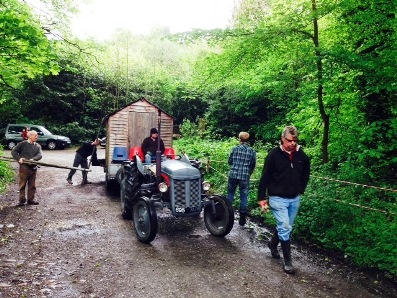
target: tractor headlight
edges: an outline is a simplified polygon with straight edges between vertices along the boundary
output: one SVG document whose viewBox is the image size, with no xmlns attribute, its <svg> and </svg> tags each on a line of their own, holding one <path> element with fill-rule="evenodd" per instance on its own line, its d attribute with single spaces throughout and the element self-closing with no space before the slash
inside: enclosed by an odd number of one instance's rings
<svg viewBox="0 0 397 298">
<path fill-rule="evenodd" d="M 205 180 L 202 184 L 202 187 L 204 191 L 208 191 L 210 188 L 210 183 L 206 181 Z"/>
<path fill-rule="evenodd" d="M 168 189 L 168 187 L 166 183 L 162 182 L 158 185 L 158 187 L 159 191 L 163 193 L 165 193 Z"/>
</svg>

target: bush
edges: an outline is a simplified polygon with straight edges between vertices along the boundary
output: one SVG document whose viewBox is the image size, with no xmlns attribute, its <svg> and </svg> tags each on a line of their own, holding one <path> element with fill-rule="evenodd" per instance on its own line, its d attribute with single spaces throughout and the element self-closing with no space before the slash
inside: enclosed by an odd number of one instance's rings
<svg viewBox="0 0 397 298">
<path fill-rule="evenodd" d="M 57 126 L 51 126 L 49 129 L 52 133 L 66 136 L 70 138 L 72 143 L 72 144 L 76 144 L 78 145 L 86 141 L 91 141 L 95 139 L 96 137 L 96 133 L 97 132 L 92 129 L 87 129 L 83 127 L 77 122 L 72 122 L 61 127 Z"/>
<path fill-rule="evenodd" d="M 9 183 L 11 183 L 14 177 L 14 172 L 7 161 L 1 161 L 0 159 L 0 193 L 2 193 L 6 190 Z M 1 153 L 3 153 L 3 148 L 0 146 Z M 3 154 L 0 155 L 3 156 Z"/>
<path fill-rule="evenodd" d="M 312 177 L 302 203 L 299 214 L 296 220 L 294 235 L 297 239 L 314 242 L 325 248 L 337 250 L 351 258 L 357 266 L 377 268 L 397 276 L 397 249 L 395 245 L 397 238 L 396 230 L 397 224 L 395 209 L 395 200 L 381 190 L 369 189 L 359 185 L 351 185 Z"/>
</svg>

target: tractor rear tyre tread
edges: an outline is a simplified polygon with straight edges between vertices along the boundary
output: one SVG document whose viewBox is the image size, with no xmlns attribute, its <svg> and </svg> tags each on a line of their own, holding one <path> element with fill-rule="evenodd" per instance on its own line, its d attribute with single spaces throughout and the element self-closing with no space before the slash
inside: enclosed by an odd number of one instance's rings
<svg viewBox="0 0 397 298">
<path fill-rule="evenodd" d="M 120 194 L 121 212 L 122 218 L 125 220 L 132 220 L 132 211 L 126 206 L 125 187 L 126 181 L 125 183 L 124 178 L 122 182 L 121 181 Z"/>
</svg>

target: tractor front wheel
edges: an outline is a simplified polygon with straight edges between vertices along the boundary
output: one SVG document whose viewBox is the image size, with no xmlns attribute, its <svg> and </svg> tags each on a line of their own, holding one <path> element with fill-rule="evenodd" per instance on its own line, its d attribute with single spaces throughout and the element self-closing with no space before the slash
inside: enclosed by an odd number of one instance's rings
<svg viewBox="0 0 397 298">
<path fill-rule="evenodd" d="M 233 208 L 227 198 L 222 196 L 211 196 L 208 204 L 204 208 L 204 221 L 207 228 L 209 232 L 213 235 L 217 237 L 223 237 L 227 235 L 232 230 L 234 222 L 234 213 Z"/>
<path fill-rule="evenodd" d="M 147 197 L 140 197 L 137 201 L 133 208 L 133 221 L 136 233 L 138 240 L 144 243 L 150 243 L 155 237 L 157 233 L 158 225 L 157 216 L 156 211 L 153 205 Z"/>
</svg>

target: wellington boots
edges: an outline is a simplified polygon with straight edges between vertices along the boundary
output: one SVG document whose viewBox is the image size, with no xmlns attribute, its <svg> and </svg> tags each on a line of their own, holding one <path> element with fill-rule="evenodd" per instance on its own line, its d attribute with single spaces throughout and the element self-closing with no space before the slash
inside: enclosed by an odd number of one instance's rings
<svg viewBox="0 0 397 298">
<path fill-rule="evenodd" d="M 240 226 L 244 226 L 246 223 L 246 213 L 244 212 L 240 212 L 239 224 Z"/>
<path fill-rule="evenodd" d="M 279 239 L 277 230 L 275 230 L 270 240 L 267 244 L 271 252 L 272 257 L 276 259 L 279 259 L 280 257 L 280 255 L 278 251 L 277 247 L 279 243 Z"/>
<path fill-rule="evenodd" d="M 293 274 L 295 273 L 295 269 L 292 264 L 291 253 L 291 249 L 290 240 L 284 241 L 280 240 L 283 254 L 284 262 L 284 271 L 289 274 Z"/>
</svg>

